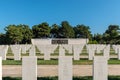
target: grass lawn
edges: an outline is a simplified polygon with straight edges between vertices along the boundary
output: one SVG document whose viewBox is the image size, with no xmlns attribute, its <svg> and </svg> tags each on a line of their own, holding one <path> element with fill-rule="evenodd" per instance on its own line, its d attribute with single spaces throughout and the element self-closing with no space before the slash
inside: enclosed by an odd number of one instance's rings
<svg viewBox="0 0 120 80">
<path fill-rule="evenodd" d="M 73 77 L 73 80 L 93 80 L 92 76 L 88 76 L 86 77 Z M 37 80 L 58 80 L 58 77 L 38 77 Z M 1 80 L 22 80 L 22 78 L 18 77 L 19 78 L 15 77 L 3 77 L 3 79 Z M 108 76 L 108 80 L 120 80 L 120 76 Z"/>
<path fill-rule="evenodd" d="M 56 59 L 48 60 L 38 59 L 37 62 L 38 65 L 58 65 L 58 60 Z M 92 65 L 93 61 L 91 60 L 84 59 L 80 60 L 73 60 L 73 65 Z M 14 61 L 16 60 L 3 60 L 2 63 L 4 65 L 21 65 L 22 63 L 22 61 L 21 60 L 17 61 L 18 60 Z M 110 59 L 112 60 L 108 60 L 108 64 L 115 65 L 113 64 L 117 64 L 120 65 L 120 60 L 114 59 Z"/>
</svg>

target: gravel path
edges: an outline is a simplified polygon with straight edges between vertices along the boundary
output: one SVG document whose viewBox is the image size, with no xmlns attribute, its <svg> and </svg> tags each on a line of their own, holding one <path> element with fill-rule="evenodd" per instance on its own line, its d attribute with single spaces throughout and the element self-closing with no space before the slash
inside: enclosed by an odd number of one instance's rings
<svg viewBox="0 0 120 80">
<path fill-rule="evenodd" d="M 38 77 L 40 77 L 53 76 L 57 76 L 58 74 L 58 66 L 56 65 L 38 65 L 38 71 L 37 69 L 38 75 L 37 73 Z M 20 65 L 3 65 L 3 71 L 2 69 L 3 73 L 3 77 L 7 76 L 16 77 L 21 77 L 22 76 L 21 72 L 22 74 L 21 67 Z M 92 76 L 92 65 L 74 65 L 73 68 L 73 76 Z M 108 68 L 109 75 L 120 75 L 120 65 L 109 65 Z"/>
</svg>

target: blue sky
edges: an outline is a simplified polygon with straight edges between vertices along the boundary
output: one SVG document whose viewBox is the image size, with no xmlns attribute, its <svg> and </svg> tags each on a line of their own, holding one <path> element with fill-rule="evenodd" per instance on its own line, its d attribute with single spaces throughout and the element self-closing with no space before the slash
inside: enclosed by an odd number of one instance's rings
<svg viewBox="0 0 120 80">
<path fill-rule="evenodd" d="M 63 21 L 67 21 L 73 26 L 74 26 L 78 24 L 83 24 L 88 26 L 91 28 L 91 32 L 94 34 L 95 33 L 103 33 L 111 23 L 112 24 L 120 25 L 120 0 L 0 0 L 0 32 L 4 33 L 4 29 L 7 25 L 12 24 L 26 24 L 30 26 L 31 27 L 36 24 L 39 24 L 43 22 L 47 22 L 51 25 L 55 23 L 59 25 Z"/>
</svg>

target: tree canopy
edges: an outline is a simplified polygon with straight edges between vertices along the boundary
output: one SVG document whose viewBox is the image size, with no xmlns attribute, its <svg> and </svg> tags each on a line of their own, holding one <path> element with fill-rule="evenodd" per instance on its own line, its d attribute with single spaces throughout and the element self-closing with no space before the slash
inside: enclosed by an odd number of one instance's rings
<svg viewBox="0 0 120 80">
<path fill-rule="evenodd" d="M 22 41 L 21 43 L 26 44 L 27 43 L 31 43 L 31 39 L 33 36 L 32 30 L 30 29 L 28 25 L 24 25 L 23 23 L 23 25 L 21 24 L 17 26 L 21 27 L 21 31 L 23 36 Z"/>
<path fill-rule="evenodd" d="M 13 44 L 17 44 L 21 42 L 23 38 L 22 31 L 21 32 L 22 28 L 21 27 L 14 25 L 9 25 L 5 28 L 6 34 L 6 35 L 9 41 L 7 41 Z"/>
<path fill-rule="evenodd" d="M 76 36 L 74 37 L 79 38 L 87 38 L 91 39 L 92 37 L 91 30 L 90 32 L 90 27 L 88 26 L 86 26 L 82 24 L 83 25 L 78 25 L 74 27 L 75 34 Z"/>
<path fill-rule="evenodd" d="M 72 27 L 67 21 L 63 21 L 61 24 L 61 26 L 59 30 L 60 33 L 59 34 L 60 37 L 63 38 L 74 38 L 75 34 L 74 35 L 74 31 Z"/>
<path fill-rule="evenodd" d="M 118 25 L 109 25 L 107 29 L 106 29 L 104 33 L 100 34 L 99 33 L 95 34 L 91 34 L 90 26 L 82 24 L 78 24 L 74 26 L 70 25 L 71 24 L 67 21 L 62 21 L 60 25 L 59 25 L 55 23 L 50 26 L 47 22 L 43 22 L 39 24 L 32 26 L 31 26 L 32 28 L 31 29 L 28 25 L 24 24 L 14 25 L 16 24 L 9 25 L 5 27 L 5 33 L 0 33 L 0 44 L 27 44 L 31 43 L 31 39 L 34 38 L 85 38 L 85 39 L 87 38 L 91 41 L 88 43 L 92 43 L 97 44 L 95 43 L 104 44 L 120 44 L 120 26 Z"/>
<path fill-rule="evenodd" d="M 119 31 L 120 29 L 118 25 L 109 25 L 107 30 L 106 30 L 104 34 L 103 32 L 103 38 L 106 42 L 106 43 L 111 44 L 115 44 L 120 41 L 117 41 L 120 39 L 118 39 L 120 36 L 119 37 L 120 32 Z"/>
<path fill-rule="evenodd" d="M 51 27 L 51 30 L 50 34 L 51 32 L 51 37 L 54 38 L 59 38 L 59 25 L 55 24 L 54 23 Z"/>
<path fill-rule="evenodd" d="M 8 44 L 14 44 L 25 43 L 23 44 L 28 43 L 30 43 L 31 42 L 32 34 L 33 36 L 32 31 L 31 29 L 30 29 L 28 25 L 24 25 L 23 23 L 23 25 L 21 24 L 19 25 L 9 25 L 5 28 L 6 34 L 6 39 L 8 40 Z"/>
<path fill-rule="evenodd" d="M 43 23 L 33 26 L 32 29 L 34 37 L 35 38 L 46 38 L 50 36 L 50 28 L 48 23 L 44 22 Z"/>
</svg>

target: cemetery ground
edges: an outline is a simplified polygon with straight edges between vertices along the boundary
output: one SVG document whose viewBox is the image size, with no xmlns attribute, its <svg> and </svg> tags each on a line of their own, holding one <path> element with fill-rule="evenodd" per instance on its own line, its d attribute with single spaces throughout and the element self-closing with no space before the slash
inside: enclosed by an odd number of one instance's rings
<svg viewBox="0 0 120 80">
<path fill-rule="evenodd" d="M 39 50 L 36 47 L 36 55 L 38 58 L 37 62 L 38 68 L 37 72 L 38 76 L 38 80 L 58 80 L 58 77 L 56 77 L 58 73 L 58 49 L 55 50 L 53 55 L 52 53 L 51 56 L 51 60 L 44 60 L 43 54 L 41 54 Z M 73 80 L 92 80 L 92 68 L 93 60 L 88 60 L 88 55 L 85 48 L 82 51 L 80 58 L 80 60 L 73 60 L 73 76 L 74 76 Z M 22 73 L 21 70 L 22 61 L 20 60 L 14 60 L 13 54 L 12 53 L 10 49 L 9 48 L 7 55 L 7 60 L 3 60 L 2 62 L 3 70 L 3 80 L 19 80 L 23 79 L 20 77 L 22 76 L 21 73 Z M 117 54 L 115 54 L 115 52 L 111 47 L 110 52 L 110 60 L 108 60 L 108 68 L 109 74 L 107 75 L 109 75 L 108 79 L 111 80 L 120 80 L 120 68 L 119 70 L 120 66 L 120 60 L 117 59 Z M 68 52 L 66 49 L 66 54 L 64 55 L 68 56 L 72 56 L 74 54 L 68 54 Z M 29 56 L 28 51 L 27 54 L 21 54 L 21 56 Z M 97 56 L 102 56 L 103 54 L 101 53 L 99 54 L 94 54 Z"/>
<path fill-rule="evenodd" d="M 73 77 L 73 80 L 92 80 L 94 79 L 90 76 L 85 76 L 87 77 Z M 38 77 L 37 80 L 58 80 L 58 77 Z M 3 80 L 22 80 L 22 78 L 18 77 L 17 78 L 11 77 L 4 77 Z M 120 80 L 120 76 L 110 76 L 109 75 L 108 80 Z"/>
<path fill-rule="evenodd" d="M 37 69 L 38 73 L 38 77 L 39 79 L 37 80 L 58 80 L 58 78 L 54 76 L 57 76 L 58 72 L 57 69 L 58 71 L 58 66 L 56 65 L 38 65 L 38 71 Z M 73 73 L 74 79 L 72 80 L 82 80 L 80 79 L 85 80 L 92 80 L 92 65 L 74 65 L 73 68 Z M 21 80 L 21 72 L 22 74 L 21 69 L 21 65 L 3 65 L 3 75 L 4 79 L 2 80 Z M 108 67 L 109 71 L 108 69 L 109 73 L 109 80 L 120 80 L 120 75 L 119 77 L 120 71 L 120 65 L 109 65 Z"/>
</svg>

